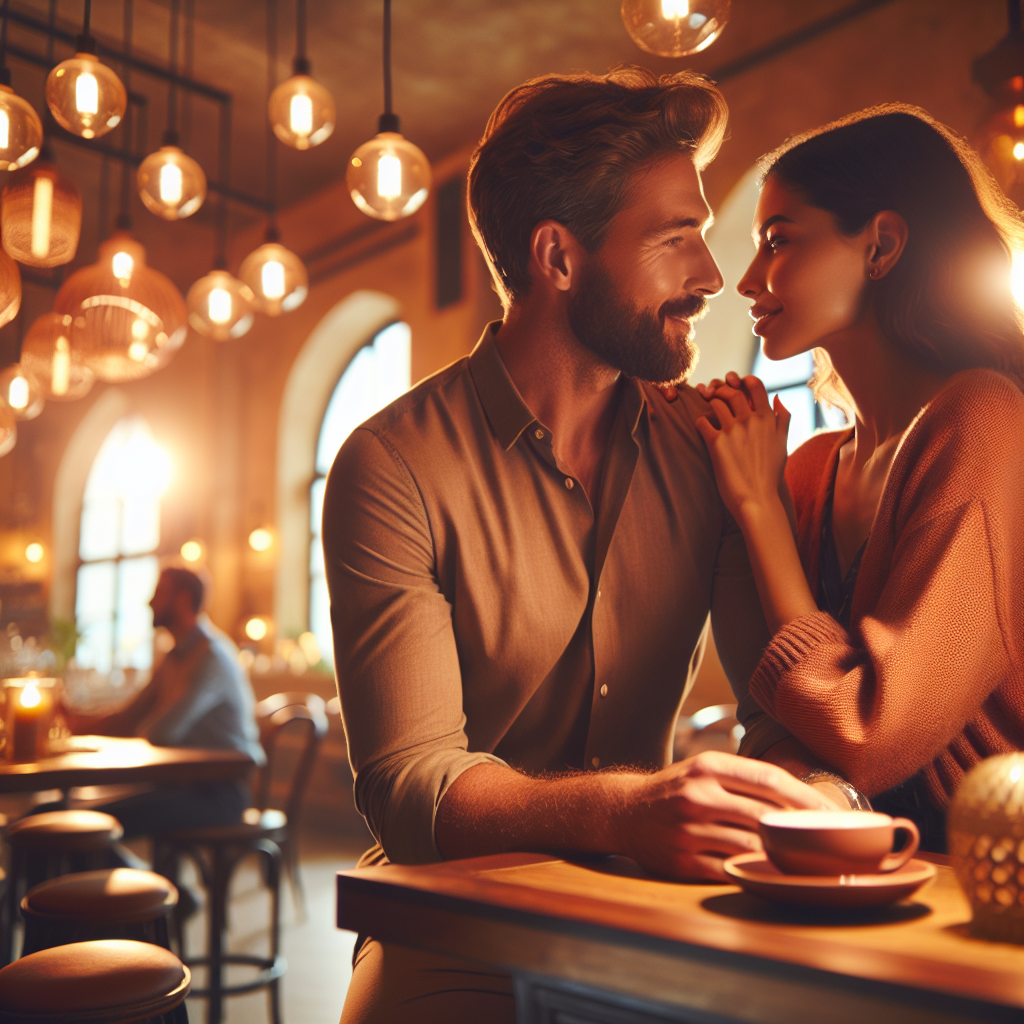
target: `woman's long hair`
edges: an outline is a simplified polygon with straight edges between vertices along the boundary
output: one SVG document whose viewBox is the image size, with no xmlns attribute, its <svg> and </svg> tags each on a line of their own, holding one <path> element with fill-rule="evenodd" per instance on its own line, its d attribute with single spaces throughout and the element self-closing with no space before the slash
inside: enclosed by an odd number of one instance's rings
<svg viewBox="0 0 1024 1024">
<path fill-rule="evenodd" d="M 841 233 L 857 235 L 877 213 L 887 209 L 901 214 L 909 228 L 908 242 L 900 258 L 887 276 L 869 283 L 869 295 L 881 330 L 890 343 L 919 364 L 942 375 L 973 367 L 988 367 L 1024 380 L 1024 319 L 1011 291 L 1011 267 L 1014 254 L 1024 254 L 1024 220 L 965 140 L 919 108 L 902 104 L 888 104 L 864 110 L 792 139 L 761 160 L 762 182 L 773 177 L 813 206 L 831 212 Z M 816 372 L 810 383 L 816 397 L 852 412 L 850 396 L 823 349 L 815 349 Z"/>
</svg>

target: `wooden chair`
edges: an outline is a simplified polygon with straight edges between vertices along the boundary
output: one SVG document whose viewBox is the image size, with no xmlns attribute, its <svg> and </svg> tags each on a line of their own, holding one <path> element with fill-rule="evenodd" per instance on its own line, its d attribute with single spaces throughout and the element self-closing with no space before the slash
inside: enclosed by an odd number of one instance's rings
<svg viewBox="0 0 1024 1024">
<path fill-rule="evenodd" d="M 688 717 L 680 717 L 677 723 L 674 741 L 673 760 L 679 761 L 707 750 L 718 750 L 733 753 L 738 751 L 743 729 L 736 718 L 737 704 L 721 704 L 704 707 Z"/>
<path fill-rule="evenodd" d="M 8 882 L 0 918 L 0 957 L 3 963 L 9 963 L 13 957 L 13 940 L 19 902 L 23 893 L 43 881 L 74 871 L 103 867 L 106 853 L 124 834 L 117 819 L 105 813 L 83 810 L 59 810 L 22 817 L 8 826 L 6 836 L 10 851 Z"/>
<path fill-rule="evenodd" d="M 142 1021 L 164 1024 L 187 1024 L 188 1019 L 184 1001 L 192 984 L 189 970 L 170 951 L 149 943 L 116 940 L 73 943 L 36 952 L 0 969 L 0 1024 L 125 1024 Z"/>
<path fill-rule="evenodd" d="M 196 863 L 208 895 L 208 943 L 205 957 L 187 958 L 179 928 L 178 940 L 182 959 L 191 966 L 205 965 L 210 970 L 207 988 L 193 990 L 194 995 L 208 1000 L 207 1024 L 221 1024 L 224 997 L 267 987 L 273 1024 L 280 1022 L 278 982 L 287 966 L 279 951 L 280 876 L 282 864 L 288 871 L 298 903 L 303 898 L 298 863 L 296 828 L 307 783 L 321 742 L 328 728 L 323 699 L 314 694 L 291 692 L 270 696 L 257 705 L 256 714 L 267 759 L 255 793 L 256 806 L 245 811 L 242 822 L 236 825 L 179 831 L 160 835 L 155 846 L 153 863 L 175 880 L 181 856 L 187 856 Z M 251 853 L 260 855 L 264 882 L 271 894 L 271 923 L 269 956 L 225 953 L 229 888 L 236 866 Z M 240 964 L 257 968 L 256 978 L 243 984 L 225 985 L 222 972 L 226 964 Z"/>
<path fill-rule="evenodd" d="M 125 868 L 76 873 L 43 882 L 32 889 L 21 901 L 21 913 L 26 925 L 22 956 L 56 946 L 85 941 L 105 939 L 126 939 L 154 943 L 170 950 L 169 920 L 178 902 L 178 890 L 167 878 L 154 872 Z"/>
</svg>

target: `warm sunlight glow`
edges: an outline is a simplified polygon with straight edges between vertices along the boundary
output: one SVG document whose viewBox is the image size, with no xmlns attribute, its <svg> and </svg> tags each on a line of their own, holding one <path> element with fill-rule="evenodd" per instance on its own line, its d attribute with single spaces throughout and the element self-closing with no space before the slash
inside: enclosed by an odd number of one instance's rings
<svg viewBox="0 0 1024 1024">
<path fill-rule="evenodd" d="M 44 549 L 42 544 L 38 542 L 31 542 L 26 546 L 25 553 L 26 560 L 32 564 L 36 564 L 42 561 L 44 554 Z"/>
<path fill-rule="evenodd" d="M 203 548 L 201 542 L 194 540 L 189 540 L 184 543 L 180 549 L 180 553 L 183 559 L 192 563 L 197 562 L 203 557 Z"/>
<path fill-rule="evenodd" d="M 289 113 L 291 131 L 297 135 L 307 136 L 311 134 L 313 129 L 313 106 L 311 98 L 307 95 L 298 93 L 291 97 Z"/>
<path fill-rule="evenodd" d="M 271 260 L 264 264 L 261 270 L 261 289 L 264 297 L 273 300 L 282 299 L 286 293 L 285 270 L 283 264 L 275 260 Z"/>
<path fill-rule="evenodd" d="M 250 534 L 248 540 L 249 545 L 254 551 L 261 552 L 267 551 L 272 546 L 273 538 L 271 531 L 265 528 L 256 528 Z"/>
<path fill-rule="evenodd" d="M 134 259 L 128 252 L 121 251 L 114 254 L 111 265 L 113 274 L 124 287 L 130 282 L 134 267 Z"/>
<path fill-rule="evenodd" d="M 211 322 L 218 325 L 228 323 L 232 318 L 232 298 L 230 293 L 222 288 L 213 288 L 208 295 L 208 317 Z"/>
<path fill-rule="evenodd" d="M 38 706 L 41 701 L 41 696 L 37 686 L 33 683 L 30 683 L 23 688 L 20 698 L 21 706 L 25 708 L 32 708 Z"/>
<path fill-rule="evenodd" d="M 98 83 L 96 77 L 91 72 L 84 72 L 78 76 L 75 84 L 76 102 L 76 107 L 79 113 L 86 114 L 96 114 L 98 110 Z"/>
<path fill-rule="evenodd" d="M 160 168 L 159 177 L 159 192 L 161 201 L 169 206 L 175 206 L 181 202 L 183 194 L 183 176 L 181 168 L 177 164 L 168 162 Z"/>
<path fill-rule="evenodd" d="M 8 391 L 8 400 L 7 404 L 13 409 L 18 410 L 23 410 L 29 405 L 30 397 L 30 389 L 28 381 L 24 376 L 15 376 L 10 381 Z"/>
<path fill-rule="evenodd" d="M 61 336 L 56 339 L 51 369 L 51 390 L 54 396 L 61 396 L 66 395 L 70 384 L 70 368 L 71 364 L 69 340 L 65 336 Z"/>
<path fill-rule="evenodd" d="M 1019 253 L 1015 253 L 1012 260 L 1011 269 L 1011 288 L 1015 301 L 1019 307 L 1024 308 L 1024 254 Z"/>
<path fill-rule="evenodd" d="M 1014 158 L 1018 161 L 1024 160 L 1024 142 L 1017 142 L 1014 146 L 1012 151 Z"/>
<path fill-rule="evenodd" d="M 255 641 L 263 640 L 268 635 L 268 625 L 265 619 L 258 617 L 253 617 L 248 620 L 245 625 L 245 633 L 248 638 Z"/>
<path fill-rule="evenodd" d="M 54 186 L 54 182 L 50 177 L 41 174 L 35 179 L 33 197 L 30 250 L 33 256 L 41 260 L 48 256 L 50 249 Z"/>
<path fill-rule="evenodd" d="M 305 658 L 308 665 L 312 666 L 316 665 L 320 662 L 322 657 L 318 641 L 315 634 L 312 632 L 308 631 L 301 634 L 298 639 L 298 644 Z"/>
<path fill-rule="evenodd" d="M 689 4 L 688 0 L 662 0 L 661 4 L 662 16 L 667 19 L 675 19 L 684 18 L 689 15 Z"/>
<path fill-rule="evenodd" d="M 402 167 L 401 160 L 392 153 L 384 153 L 380 158 L 378 163 L 377 184 L 378 195 L 386 199 L 393 199 L 399 197 L 402 193 Z"/>
</svg>

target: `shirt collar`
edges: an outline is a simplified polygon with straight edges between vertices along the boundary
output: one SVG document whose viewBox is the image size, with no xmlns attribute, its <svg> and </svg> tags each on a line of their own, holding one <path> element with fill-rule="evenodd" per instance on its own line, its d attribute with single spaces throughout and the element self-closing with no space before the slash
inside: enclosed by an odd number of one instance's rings
<svg viewBox="0 0 1024 1024">
<path fill-rule="evenodd" d="M 495 336 L 502 321 L 494 321 L 487 326 L 469 358 L 470 371 L 486 414 L 501 445 L 507 451 L 513 446 L 525 429 L 538 420 L 519 393 L 506 368 L 497 347 Z M 635 380 L 629 379 L 623 399 L 623 412 L 631 434 L 635 436 L 637 428 L 646 411 L 646 400 L 641 385 Z"/>
<path fill-rule="evenodd" d="M 198 622 L 191 631 L 176 644 L 170 653 L 177 659 L 186 657 L 189 653 L 205 636 L 202 626 Z"/>
</svg>

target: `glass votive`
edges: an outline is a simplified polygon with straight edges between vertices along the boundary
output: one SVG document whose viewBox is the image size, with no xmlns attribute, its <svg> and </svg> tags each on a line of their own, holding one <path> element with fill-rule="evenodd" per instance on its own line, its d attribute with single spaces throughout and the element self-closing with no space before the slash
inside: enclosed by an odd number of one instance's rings
<svg viewBox="0 0 1024 1024">
<path fill-rule="evenodd" d="M 57 679 L 32 676 L 27 677 L 5 679 L 2 684 L 5 703 L 4 721 L 5 729 L 5 753 L 9 762 L 30 762 L 46 756 L 48 752 L 49 736 L 56 704 Z"/>
</svg>

